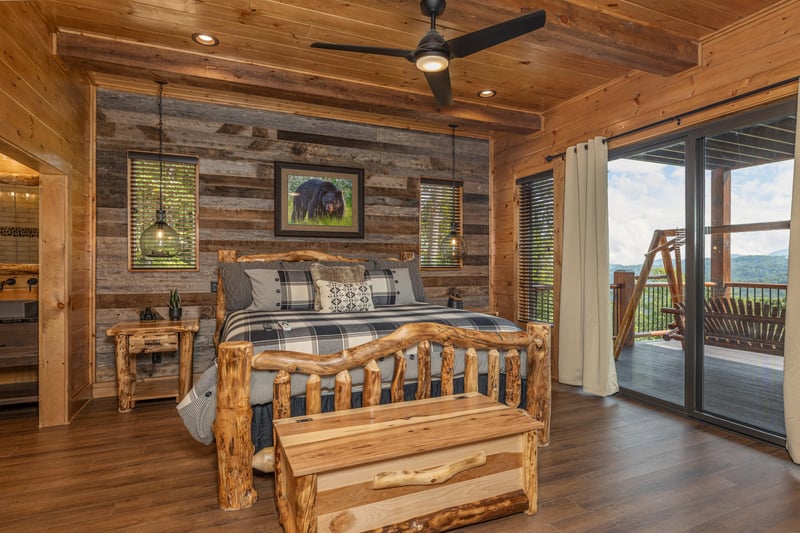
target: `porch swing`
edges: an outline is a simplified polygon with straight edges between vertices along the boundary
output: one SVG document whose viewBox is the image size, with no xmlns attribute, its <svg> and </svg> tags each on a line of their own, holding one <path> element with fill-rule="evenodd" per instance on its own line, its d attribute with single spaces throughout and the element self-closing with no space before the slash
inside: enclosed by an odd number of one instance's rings
<svg viewBox="0 0 800 533">
<path fill-rule="evenodd" d="M 703 331 L 705 344 L 760 353 L 783 356 L 785 325 L 785 307 L 777 303 L 756 301 L 729 296 L 727 288 L 723 287 L 714 294 L 704 298 L 703 309 Z M 685 243 L 685 229 L 655 230 L 631 298 L 621 319 L 617 336 L 614 340 L 613 351 L 615 360 L 619 358 L 626 339 L 629 335 L 635 319 L 635 311 L 639 304 L 657 254 L 661 254 L 671 298 L 672 307 L 662 307 L 661 312 L 673 315 L 674 319 L 670 326 L 671 330 L 662 335 L 664 340 L 679 340 L 685 350 L 686 307 L 683 291 L 683 280 L 681 248 Z M 705 228 L 705 234 L 713 234 L 788 229 L 789 221 L 713 226 Z"/>
</svg>

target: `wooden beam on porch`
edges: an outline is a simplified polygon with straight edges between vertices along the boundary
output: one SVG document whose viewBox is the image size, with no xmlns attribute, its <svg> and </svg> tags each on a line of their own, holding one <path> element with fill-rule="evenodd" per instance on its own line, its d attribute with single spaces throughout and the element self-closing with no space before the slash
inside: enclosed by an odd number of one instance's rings
<svg viewBox="0 0 800 533">
<path fill-rule="evenodd" d="M 710 237 L 710 281 L 715 283 L 712 292 L 712 297 L 729 297 L 729 289 L 726 285 L 730 282 L 731 266 L 730 233 L 713 233 Z M 710 186 L 711 200 L 711 226 L 729 225 L 731 221 L 731 169 L 717 167 L 712 169 Z"/>
</svg>

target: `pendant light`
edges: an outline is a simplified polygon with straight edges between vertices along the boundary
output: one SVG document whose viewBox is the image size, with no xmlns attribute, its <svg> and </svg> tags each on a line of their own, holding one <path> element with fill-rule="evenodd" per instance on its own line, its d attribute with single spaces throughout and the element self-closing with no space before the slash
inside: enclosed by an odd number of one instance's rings
<svg viewBox="0 0 800 533">
<path fill-rule="evenodd" d="M 154 258 L 168 258 L 177 255 L 180 247 L 180 236 L 166 221 L 166 211 L 163 204 L 163 180 L 164 168 L 163 145 L 163 87 L 166 82 L 162 81 L 156 81 L 159 85 L 158 98 L 158 111 L 159 121 L 158 125 L 159 141 L 159 204 L 157 209 L 155 222 L 144 231 L 140 238 L 140 250 L 144 256 Z"/>
<path fill-rule="evenodd" d="M 451 226 L 450 231 L 440 243 L 440 249 L 447 258 L 459 263 L 467 256 L 467 248 L 466 243 L 459 229 L 460 222 L 457 218 L 456 208 L 458 199 L 457 197 L 456 174 L 455 143 L 455 129 L 458 125 L 450 124 L 451 132 L 452 156 L 452 163 L 451 167 L 452 173 L 452 187 L 451 191 L 452 195 Z"/>
</svg>

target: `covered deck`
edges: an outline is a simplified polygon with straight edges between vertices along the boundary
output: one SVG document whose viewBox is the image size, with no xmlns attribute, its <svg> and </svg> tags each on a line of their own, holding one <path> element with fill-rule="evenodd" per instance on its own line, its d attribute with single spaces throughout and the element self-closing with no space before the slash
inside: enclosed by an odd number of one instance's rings
<svg viewBox="0 0 800 533">
<path fill-rule="evenodd" d="M 785 434 L 783 407 L 783 357 L 779 356 L 710 345 L 705 345 L 703 363 L 704 395 L 701 406 L 704 411 L 735 420 L 756 420 L 762 429 L 779 434 Z M 632 346 L 624 347 L 616 364 L 618 380 L 621 387 L 630 390 L 645 393 L 655 398 L 679 405 L 684 405 L 685 354 L 680 342 L 672 341 L 655 340 L 637 342 Z"/>
</svg>

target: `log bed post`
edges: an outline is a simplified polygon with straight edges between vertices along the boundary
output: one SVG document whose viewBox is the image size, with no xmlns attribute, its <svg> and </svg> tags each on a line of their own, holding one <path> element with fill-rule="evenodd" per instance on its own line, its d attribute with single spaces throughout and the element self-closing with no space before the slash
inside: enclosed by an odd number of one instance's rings
<svg viewBox="0 0 800 533">
<path fill-rule="evenodd" d="M 544 428 L 539 430 L 538 445 L 543 446 L 549 444 L 550 436 L 551 392 L 550 344 L 550 325 L 528 322 L 525 330 L 534 338 L 526 351 L 526 372 L 528 378 L 526 384 L 526 411 L 534 418 L 544 423 Z"/>
<path fill-rule="evenodd" d="M 254 447 L 251 437 L 252 410 L 250 404 L 250 382 L 253 347 L 250 342 L 243 341 L 224 342 L 219 346 L 218 369 L 218 382 L 225 385 L 218 387 L 216 416 L 213 426 L 215 436 L 218 459 L 218 498 L 220 508 L 224 510 L 240 510 L 251 506 L 257 501 L 257 493 L 253 485 L 252 458 L 254 454 Z"/>
</svg>

